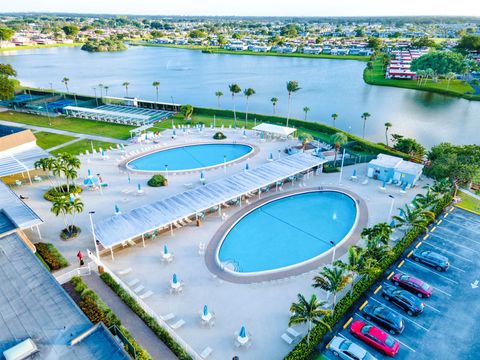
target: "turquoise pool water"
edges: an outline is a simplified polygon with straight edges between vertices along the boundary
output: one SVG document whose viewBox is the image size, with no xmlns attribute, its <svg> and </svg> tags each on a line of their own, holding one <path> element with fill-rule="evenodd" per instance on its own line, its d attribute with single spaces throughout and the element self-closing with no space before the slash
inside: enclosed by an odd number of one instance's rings
<svg viewBox="0 0 480 360">
<path fill-rule="evenodd" d="M 317 191 L 294 195 L 269 202 L 252 211 L 240 219 L 230 230 L 221 244 L 218 253 L 219 262 L 230 264 L 229 268 L 234 267 L 236 272 L 245 273 L 272 270 L 290 266 L 309 260 L 329 250 L 332 246 L 330 240 L 336 244 L 345 238 L 355 224 L 357 213 L 355 202 L 350 196 L 339 192 L 329 191 Z"/>
<path fill-rule="evenodd" d="M 228 163 L 242 157 L 253 151 L 253 147 L 242 144 L 225 144 L 208 144 L 188 145 L 160 151 L 143 156 L 128 163 L 128 167 L 135 170 L 148 171 L 165 171 L 165 165 L 168 165 L 168 171 L 177 171 L 194 170 L 224 164 L 224 157 Z"/>
</svg>

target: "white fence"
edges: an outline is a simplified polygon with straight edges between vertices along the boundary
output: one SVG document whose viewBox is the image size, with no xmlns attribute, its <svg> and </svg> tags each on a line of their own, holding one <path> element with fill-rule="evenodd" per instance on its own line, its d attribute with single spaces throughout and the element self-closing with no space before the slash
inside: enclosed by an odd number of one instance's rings
<svg viewBox="0 0 480 360">
<path fill-rule="evenodd" d="M 75 276 L 81 276 L 90 275 L 91 273 L 91 266 L 95 266 L 96 264 L 91 262 L 87 264 L 87 266 L 80 267 L 73 270 L 57 276 L 55 276 L 56 280 L 61 284 L 63 284 L 69 281 Z"/>
</svg>

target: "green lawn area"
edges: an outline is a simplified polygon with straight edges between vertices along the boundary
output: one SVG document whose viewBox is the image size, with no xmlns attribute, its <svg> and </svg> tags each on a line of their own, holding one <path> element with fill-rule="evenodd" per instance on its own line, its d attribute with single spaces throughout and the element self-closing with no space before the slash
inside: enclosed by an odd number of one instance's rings
<svg viewBox="0 0 480 360">
<path fill-rule="evenodd" d="M 44 132 L 40 131 L 40 132 L 33 133 L 37 139 L 37 145 L 43 149 L 48 149 L 55 146 L 62 144 L 75 139 L 76 138 L 71 136 L 65 135 L 52 133 L 48 132 Z"/>
<path fill-rule="evenodd" d="M 382 58 L 378 57 L 373 63 L 373 70 L 365 69 L 363 77 L 365 82 L 369 84 L 375 85 L 388 86 L 418 90 L 429 91 L 468 98 L 473 100 L 475 99 L 480 100 L 480 97 L 466 94 L 468 92 L 474 93 L 474 90 L 467 82 L 459 80 L 452 80 L 449 85 L 447 80 L 441 79 L 437 82 L 433 82 L 432 80 L 428 80 L 420 85 L 416 80 L 385 79 L 385 69 L 382 62 Z"/>
<path fill-rule="evenodd" d="M 456 204 L 457 207 L 474 212 L 478 214 L 480 214 L 480 200 L 479 200 L 468 194 L 461 191 L 459 191 L 457 195 L 461 198 L 460 202 Z"/>
<path fill-rule="evenodd" d="M 11 111 L 7 111 L 0 113 L 0 119 L 3 120 L 48 128 L 51 128 L 79 133 L 102 136 L 120 139 L 128 139 L 130 136 L 129 130 L 133 129 L 134 127 L 126 125 L 116 124 L 76 118 L 68 118 L 61 116 L 49 119 L 48 117 Z"/>
<path fill-rule="evenodd" d="M 88 149 L 91 154 L 92 145 L 98 152 L 98 148 L 107 149 L 111 146 L 116 148 L 116 144 L 108 142 L 103 142 L 101 141 L 84 139 L 71 144 L 60 148 L 53 151 L 51 155 L 56 155 L 59 153 L 63 153 L 67 152 L 73 155 L 78 155 Z"/>
<path fill-rule="evenodd" d="M 194 125 L 200 123 L 204 123 L 208 128 L 213 122 L 213 116 L 206 115 L 200 114 L 194 114 L 191 120 L 184 120 L 183 115 L 181 114 L 176 114 L 174 117 L 164 121 L 156 123 L 152 129 L 153 130 L 163 130 L 172 128 L 172 118 L 175 126 L 182 125 Z M 232 124 L 232 127 L 234 122 L 233 118 L 227 117 L 222 117 L 216 116 L 215 121 L 216 127 L 220 127 L 222 123 L 227 127 Z M 241 127 L 245 126 L 245 117 L 237 117 L 237 127 Z M 250 129 L 255 126 L 254 125 L 253 117 L 248 119 L 247 128 Z M 259 121 L 257 124 L 261 123 Z"/>
<path fill-rule="evenodd" d="M 24 50 L 42 48 L 64 47 L 73 47 L 82 45 L 82 43 L 73 43 L 71 44 L 60 44 L 40 45 L 34 45 L 16 46 L 12 47 L 0 48 L 0 52 L 3 51 L 7 51 L 16 50 L 14 51 L 20 50 Z"/>
</svg>

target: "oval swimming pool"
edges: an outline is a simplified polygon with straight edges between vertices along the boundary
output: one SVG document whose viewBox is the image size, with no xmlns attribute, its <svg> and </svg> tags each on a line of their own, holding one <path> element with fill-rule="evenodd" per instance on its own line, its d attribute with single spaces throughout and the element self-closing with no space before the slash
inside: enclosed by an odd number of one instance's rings
<svg viewBox="0 0 480 360">
<path fill-rule="evenodd" d="M 331 242 L 337 244 L 350 235 L 356 223 L 358 210 L 354 199 L 344 193 L 335 191 L 313 191 L 288 196 L 271 201 L 256 208 L 241 217 L 238 221 L 234 223 L 221 242 L 217 250 L 217 262 L 223 265 L 226 270 L 240 274 L 255 273 L 283 269 L 295 266 L 313 259 L 329 250 L 332 246 Z"/>
<path fill-rule="evenodd" d="M 165 164 L 168 166 L 168 171 L 181 171 L 198 170 L 224 164 L 225 158 L 227 163 L 237 160 L 246 156 L 253 151 L 253 147 L 248 145 L 242 144 L 221 143 L 217 144 L 213 143 L 203 144 L 185 145 L 158 151 L 153 153 L 142 156 L 127 163 L 127 167 L 133 170 L 142 171 L 153 171 L 157 172 L 166 170 Z"/>
</svg>

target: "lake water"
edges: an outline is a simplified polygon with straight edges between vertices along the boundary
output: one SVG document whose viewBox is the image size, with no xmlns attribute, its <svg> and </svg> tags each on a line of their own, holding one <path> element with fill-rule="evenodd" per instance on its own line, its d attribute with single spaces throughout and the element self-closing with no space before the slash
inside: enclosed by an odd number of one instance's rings
<svg viewBox="0 0 480 360">
<path fill-rule="evenodd" d="M 292 97 L 292 117 L 304 119 L 304 106 L 309 106 L 308 120 L 331 124 L 330 114 L 338 112 L 337 127 L 361 136 L 362 129 L 361 113 L 368 112 L 372 115 L 367 121 L 366 137 L 374 141 L 385 141 L 383 124 L 388 121 L 393 124 L 392 132 L 416 138 L 428 147 L 443 141 L 465 144 L 480 143 L 480 103 L 426 92 L 366 85 L 361 76 L 366 63 L 357 61 L 277 57 L 204 54 L 199 51 L 168 48 L 132 47 L 127 51 L 115 53 L 88 53 L 76 48 L 57 48 L 0 52 L 0 63 L 11 63 L 18 72 L 18 77 L 23 84 L 37 87 L 50 88 L 50 82 L 55 89 L 64 89 L 61 79 L 66 76 L 70 78 L 69 89 L 76 93 L 94 95 L 94 87 L 101 83 L 109 86 L 108 94 L 114 96 L 125 96 L 125 91 L 121 84 L 126 81 L 130 82 L 129 95 L 154 100 L 155 92 L 152 81 L 161 81 L 159 100 L 167 102 L 188 103 L 199 106 L 217 107 L 216 90 L 222 90 L 221 107 L 231 109 L 232 103 L 227 84 L 238 83 L 242 88 L 253 87 L 257 93 L 250 98 L 250 112 L 272 113 L 271 97 L 278 97 L 277 114 L 287 115 L 287 95 L 285 83 L 289 80 L 297 80 L 302 89 Z M 245 97 L 239 94 L 236 100 L 237 110 L 244 110 L 246 105 Z"/>
</svg>

